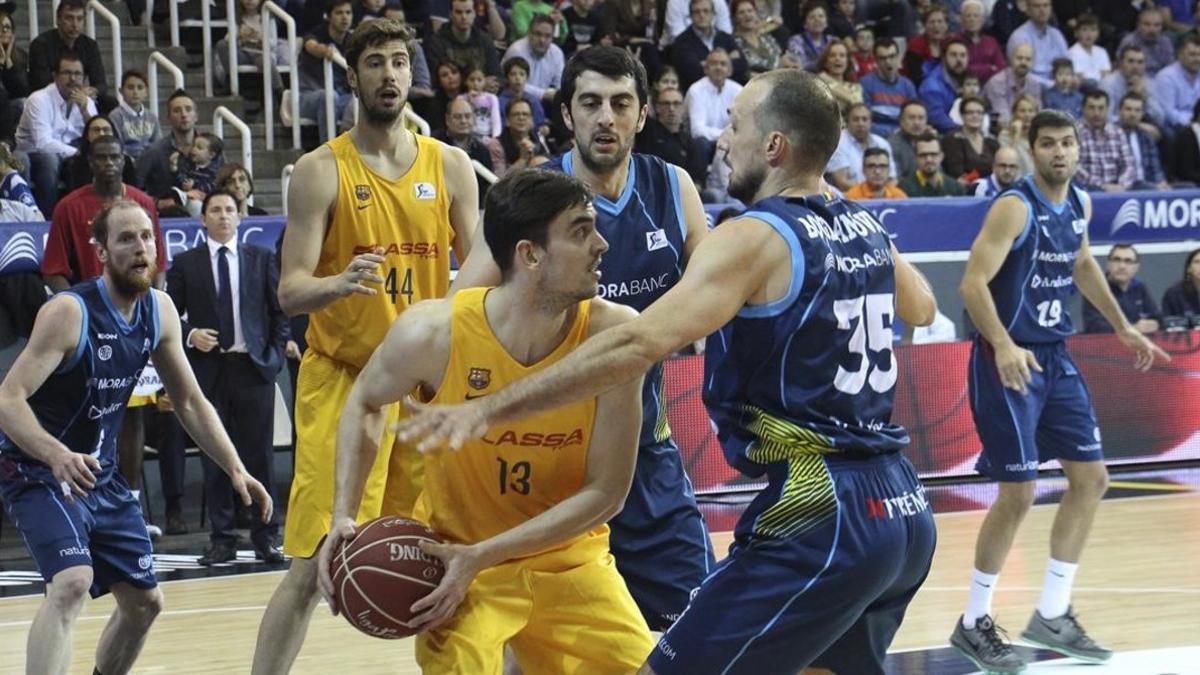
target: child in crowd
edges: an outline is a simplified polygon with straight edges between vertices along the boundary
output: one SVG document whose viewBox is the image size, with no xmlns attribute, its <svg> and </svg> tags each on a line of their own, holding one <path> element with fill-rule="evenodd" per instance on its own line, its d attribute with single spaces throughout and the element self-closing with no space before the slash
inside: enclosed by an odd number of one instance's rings
<svg viewBox="0 0 1200 675">
<path fill-rule="evenodd" d="M 502 129 L 499 99 L 492 93 L 485 91 L 486 77 L 480 66 L 473 64 L 464 69 L 467 73 L 466 82 L 467 92 L 461 96 L 473 105 L 475 120 L 474 133 L 481 138 L 498 137 Z"/>
<path fill-rule="evenodd" d="M 0 199 L 18 202 L 38 212 L 38 219 L 42 219 L 35 199 L 31 189 L 19 172 L 24 168 L 18 157 L 14 155 L 8 143 L 0 141 Z"/>
<path fill-rule="evenodd" d="M 544 109 L 541 103 L 536 97 L 528 96 L 525 92 L 525 85 L 529 77 L 530 65 L 523 57 L 512 57 L 504 63 L 505 88 L 499 93 L 500 110 L 507 110 L 509 101 L 522 98 L 528 101 L 531 105 L 535 128 L 541 128 L 546 121 Z"/>
<path fill-rule="evenodd" d="M 145 105 L 148 98 L 148 79 L 140 70 L 129 69 L 122 76 L 120 91 L 120 105 L 108 115 L 114 131 L 114 135 L 121 141 L 124 153 L 136 160 L 144 150 L 161 138 L 161 131 L 157 114 Z"/>
<path fill-rule="evenodd" d="M 187 198 L 189 203 L 195 202 L 197 207 L 209 193 L 213 191 L 217 172 L 223 160 L 223 141 L 213 133 L 197 133 L 188 154 L 178 156 L 175 174 L 175 185 Z"/>
<path fill-rule="evenodd" d="M 1074 70 L 1083 81 L 1094 84 L 1098 82 L 1113 69 L 1107 50 L 1102 47 L 1096 45 L 1100 32 L 1099 20 L 1094 14 L 1085 13 L 1077 17 L 1074 32 L 1077 42 L 1069 49 L 1068 54 L 1073 64 Z"/>
<path fill-rule="evenodd" d="M 1042 96 L 1043 108 L 1048 109 L 1055 109 L 1066 113 L 1077 120 L 1082 119 L 1083 101 L 1083 95 L 1079 90 L 1079 84 L 1072 61 L 1066 58 L 1054 59 L 1052 66 L 1052 73 L 1054 80 L 1054 86 L 1045 90 Z"/>
<path fill-rule="evenodd" d="M 973 74 L 967 73 L 964 77 L 962 86 L 960 90 L 960 95 L 954 102 L 951 107 L 949 114 L 950 118 L 958 125 L 962 126 L 962 119 L 960 110 L 962 102 L 965 98 L 982 98 L 981 93 L 981 83 L 979 77 Z M 991 115 L 985 115 L 983 120 L 982 129 L 985 136 L 990 136 Z"/>
<path fill-rule="evenodd" d="M 866 76 L 876 72 L 877 66 L 874 55 L 874 37 L 873 30 L 866 26 L 859 26 L 854 33 L 854 46 L 853 57 L 855 68 L 855 80 L 860 81 Z"/>
</svg>

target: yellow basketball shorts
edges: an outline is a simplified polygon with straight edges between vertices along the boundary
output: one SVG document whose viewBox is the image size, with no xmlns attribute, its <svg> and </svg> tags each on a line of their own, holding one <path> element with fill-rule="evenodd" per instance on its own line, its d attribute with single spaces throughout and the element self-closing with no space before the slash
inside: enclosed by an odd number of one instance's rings
<svg viewBox="0 0 1200 675">
<path fill-rule="evenodd" d="M 297 381 L 294 420 L 296 431 L 295 466 L 284 530 L 284 552 L 294 557 L 311 558 L 330 528 L 335 482 L 335 457 L 337 429 L 344 406 L 358 373 L 358 369 L 307 350 L 303 356 Z M 378 453 L 367 482 L 356 519 L 361 522 L 377 517 L 383 513 L 409 515 L 419 489 L 421 461 L 414 451 L 393 450 L 394 435 L 390 428 L 397 418 L 400 405 L 392 405 L 386 410 L 384 430 Z M 398 474 L 394 480 L 388 481 L 389 470 Z"/>
<path fill-rule="evenodd" d="M 616 567 L 613 557 L 607 551 L 599 559 L 562 571 L 541 571 L 531 568 L 528 561 L 515 561 L 482 572 L 471 585 L 454 618 L 440 628 L 417 636 L 416 658 L 424 673 L 453 673 L 467 675 L 501 675 L 506 644 L 511 646 L 525 675 L 626 675 L 635 673 L 655 646 L 648 627 Z"/>
</svg>

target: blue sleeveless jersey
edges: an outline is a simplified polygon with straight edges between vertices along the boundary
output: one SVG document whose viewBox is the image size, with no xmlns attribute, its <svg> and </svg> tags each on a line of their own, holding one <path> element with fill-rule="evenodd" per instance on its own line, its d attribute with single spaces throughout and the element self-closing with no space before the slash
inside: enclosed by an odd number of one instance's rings
<svg viewBox="0 0 1200 675">
<path fill-rule="evenodd" d="M 803 198 L 772 197 L 758 202 L 744 215 L 769 223 L 786 242 L 791 252 L 792 281 L 786 296 L 767 305 L 745 305 L 733 320 L 707 340 L 705 400 L 730 464 L 749 476 L 761 475 L 767 464 L 820 453 L 862 457 L 898 452 L 909 442 L 905 429 L 890 422 L 897 368 L 892 349 L 895 279 L 889 237 L 882 225 L 864 208 L 831 195 L 816 195 Z"/>
<path fill-rule="evenodd" d="M 597 228 L 611 246 L 602 259 L 599 297 L 642 311 L 668 291 L 682 277 L 684 244 L 687 230 L 684 218 L 677 173 L 673 166 L 654 156 L 632 153 L 625 187 L 616 203 L 596 194 Z M 660 362 L 646 374 L 643 392 L 643 418 L 639 444 L 643 446 L 666 440 L 670 435 L 664 404 L 663 368 Z M 568 152 L 542 167 L 574 175 L 572 154 Z"/>
<path fill-rule="evenodd" d="M 1032 177 L 1025 177 L 999 196 L 1016 195 L 1025 202 L 1029 214 L 1024 228 L 989 287 L 1000 319 L 1015 342 L 1028 344 L 1060 341 L 1074 332 L 1067 302 L 1076 291 L 1073 275 L 1075 262 L 1088 225 L 1084 209 L 1084 193 L 1072 185 L 1067 198 L 1062 204 L 1052 204 L 1038 188 Z"/>
<path fill-rule="evenodd" d="M 73 287 L 65 292 L 80 303 L 83 317 L 78 346 L 70 359 L 59 367 L 28 400 L 41 427 L 74 452 L 91 455 L 99 460 L 101 469 L 97 476 L 98 485 L 107 484 L 114 474 L 117 464 L 117 440 L 128 402 L 144 366 L 158 343 L 160 332 L 157 302 L 152 291 L 137 302 L 131 322 L 127 322 L 112 302 L 102 278 L 96 278 Z M 15 460 L 22 470 L 51 475 L 46 465 L 27 456 L 4 435 L 0 433 L 0 452 Z"/>
</svg>

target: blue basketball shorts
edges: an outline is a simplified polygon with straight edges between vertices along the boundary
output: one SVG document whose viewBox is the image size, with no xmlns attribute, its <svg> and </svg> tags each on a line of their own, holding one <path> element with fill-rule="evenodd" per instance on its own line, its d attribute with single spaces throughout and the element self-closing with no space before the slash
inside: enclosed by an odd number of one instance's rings
<svg viewBox="0 0 1200 675">
<path fill-rule="evenodd" d="M 650 628 L 657 631 L 665 630 L 683 613 L 692 595 L 715 566 L 715 560 L 706 523 L 698 508 L 693 488 L 684 469 L 679 451 L 673 440 L 640 447 L 632 484 L 623 509 L 610 523 L 610 546 L 620 572 Z"/>
<path fill-rule="evenodd" d="M 0 458 L 0 494 L 9 515 L 21 533 L 43 579 L 48 583 L 62 570 L 77 566 L 90 566 L 93 570 L 92 598 L 104 595 L 114 583 L 125 582 L 137 588 L 147 589 L 157 585 L 153 567 L 152 549 L 139 503 L 117 472 L 82 498 L 76 494 L 69 501 L 49 470 L 7 458 Z"/>
<path fill-rule="evenodd" d="M 980 473 L 998 481 L 1015 482 L 1035 480 L 1041 463 L 1053 459 L 1082 462 L 1103 460 L 1101 436 L 1096 420 L 1089 391 L 1064 342 L 1020 345 L 1033 352 L 1043 372 L 1032 371 L 1032 380 L 1025 394 L 1004 387 L 997 370 L 992 346 L 978 336 L 973 344 L 969 368 L 969 389 L 972 412 L 983 449 L 975 467 Z"/>
<path fill-rule="evenodd" d="M 932 512 L 912 465 L 899 454 L 866 459 L 809 455 L 767 465 L 768 486 L 755 498 L 739 522 L 730 553 L 706 579 L 685 613 L 663 636 L 648 660 L 657 675 L 798 673 L 808 665 L 856 675 L 882 673 L 885 654 L 911 600 L 929 572 L 936 536 Z"/>
</svg>

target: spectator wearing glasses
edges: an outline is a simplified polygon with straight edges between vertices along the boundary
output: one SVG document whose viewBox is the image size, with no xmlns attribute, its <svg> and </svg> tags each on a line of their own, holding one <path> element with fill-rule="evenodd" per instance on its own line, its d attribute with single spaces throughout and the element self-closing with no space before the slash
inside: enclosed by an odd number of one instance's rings
<svg viewBox="0 0 1200 675">
<path fill-rule="evenodd" d="M 890 38 L 881 38 L 875 42 L 874 49 L 876 72 L 861 79 L 864 102 L 870 107 L 872 114 L 872 133 L 888 138 L 899 128 L 902 109 L 906 101 L 917 99 L 918 94 L 914 83 L 900 73 L 901 56 L 897 44 Z"/>
<path fill-rule="evenodd" d="M 976 182 L 968 189 L 968 193 L 978 197 L 991 198 L 1008 189 L 1023 175 L 1019 155 L 1013 147 L 1001 147 L 995 152 L 990 175 Z"/>
<path fill-rule="evenodd" d="M 946 175 L 942 168 L 944 156 L 939 138 L 931 131 L 917 139 L 916 146 L 917 167 L 915 171 L 905 176 L 900 180 L 899 187 L 910 197 L 964 196 L 966 190 L 958 181 Z"/>
<path fill-rule="evenodd" d="M 887 178 L 892 179 L 896 177 L 895 165 L 891 162 L 891 147 L 885 139 L 870 132 L 870 110 L 865 104 L 859 103 L 850 107 L 846 117 L 846 125 L 841 134 L 838 145 L 826 168 L 826 179 L 840 190 L 845 191 L 864 181 L 865 177 L 863 172 L 865 152 L 869 149 L 875 148 L 884 150 L 887 157 L 889 166 Z"/>
<path fill-rule="evenodd" d="M 648 117 L 642 131 L 637 134 L 635 145 L 635 152 L 657 156 L 667 162 L 686 169 L 694 182 L 703 182 L 706 166 L 696 161 L 692 143 L 684 128 L 686 113 L 684 96 L 677 88 L 664 88 L 654 94 L 654 116 Z"/>
<path fill-rule="evenodd" d="M 1161 314 L 1147 286 L 1136 277 L 1140 264 L 1139 254 L 1133 246 L 1128 244 L 1115 244 L 1107 257 L 1106 270 L 1106 277 L 1108 284 L 1122 311 L 1131 324 L 1143 334 L 1159 331 Z M 1097 308 L 1085 298 L 1083 306 L 1084 322 L 1084 333 L 1113 333 L 1114 329 Z"/>
<path fill-rule="evenodd" d="M 531 22 L 528 34 L 510 45 L 503 57 L 503 63 L 516 56 L 524 58 L 530 67 L 529 78 L 524 87 L 527 93 L 549 105 L 553 105 L 555 94 L 560 86 L 561 78 L 565 65 L 565 55 L 558 45 L 553 44 L 555 25 L 553 19 L 544 14 L 534 15 Z"/>
<path fill-rule="evenodd" d="M 943 137 L 943 148 L 945 153 L 944 168 L 947 174 L 966 184 L 991 173 L 994 156 L 999 147 L 997 139 L 985 133 L 983 128 L 986 112 L 986 104 L 982 99 L 975 97 L 963 98 L 960 106 L 963 122 L 962 127 Z"/>
<path fill-rule="evenodd" d="M 101 109 L 106 111 L 116 106 L 116 99 L 108 95 L 107 80 L 99 47 L 95 40 L 84 34 L 85 0 L 62 0 L 56 11 L 56 26 L 45 31 L 32 41 L 29 48 L 29 84 L 31 89 L 38 90 L 55 81 L 60 59 L 63 54 L 74 54 L 80 59 L 84 72 L 84 84 L 88 97 L 97 101 Z"/>
<path fill-rule="evenodd" d="M 902 199 L 907 198 L 907 194 L 900 188 L 891 183 L 890 173 L 891 169 L 890 157 L 887 151 L 881 148 L 872 147 L 867 149 L 863 155 L 862 165 L 863 181 L 847 190 L 844 195 L 847 199 L 854 200 L 891 199 Z"/>
</svg>

